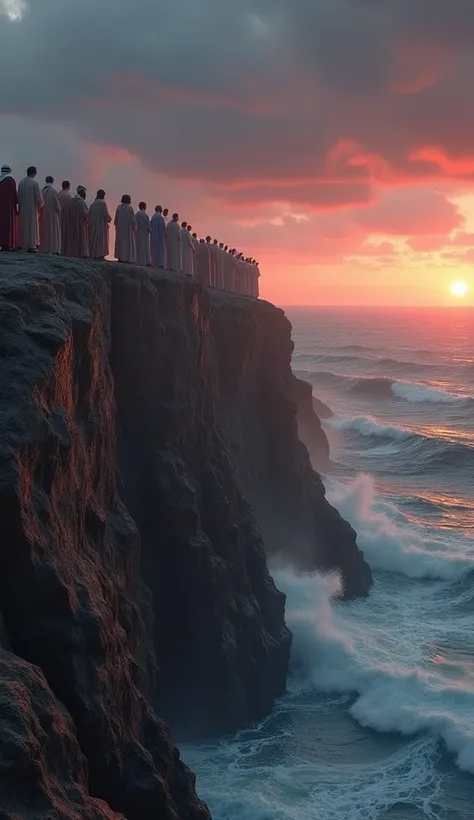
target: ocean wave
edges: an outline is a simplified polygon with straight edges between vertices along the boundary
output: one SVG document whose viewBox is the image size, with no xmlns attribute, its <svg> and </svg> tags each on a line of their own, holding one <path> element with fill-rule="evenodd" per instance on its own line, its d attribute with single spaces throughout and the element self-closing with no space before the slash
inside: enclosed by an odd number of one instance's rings
<svg viewBox="0 0 474 820">
<path fill-rule="evenodd" d="M 423 598 L 415 583 L 407 593 L 400 589 L 389 596 L 383 586 L 376 587 L 367 601 L 344 604 L 333 602 L 339 591 L 337 579 L 315 575 L 301 577 L 288 573 L 276 576 L 277 585 L 287 594 L 287 621 L 293 632 L 293 667 L 297 676 L 296 686 L 314 686 L 317 690 L 332 694 L 355 693 L 349 712 L 361 725 L 382 732 L 393 732 L 408 736 L 431 734 L 434 739 L 441 738 L 461 769 L 474 773 L 474 690 L 467 684 L 459 667 L 457 678 L 447 676 L 435 643 L 427 640 L 426 629 L 436 622 L 435 611 L 442 617 L 437 631 L 443 631 L 450 605 L 433 599 L 433 592 Z M 467 615 L 462 621 L 462 627 L 467 631 L 469 627 Z"/>
<path fill-rule="evenodd" d="M 405 515 L 398 510 L 394 504 L 377 499 L 373 477 L 366 475 L 360 475 L 347 485 L 337 485 L 328 490 L 328 499 L 352 525 L 358 534 L 358 541 L 372 569 L 400 574 L 412 579 L 435 579 L 447 581 L 458 581 L 468 576 L 474 569 L 474 543 L 461 537 L 434 537 L 422 528 L 415 529 Z"/>
<path fill-rule="evenodd" d="M 361 416 L 350 418 L 332 417 L 324 423 L 330 428 L 363 438 L 366 443 L 361 456 L 378 456 L 392 453 L 400 458 L 405 463 L 409 462 L 409 471 L 413 473 L 441 467 L 454 467 L 459 470 L 465 467 L 474 471 L 474 447 L 459 441 L 443 438 L 380 422 L 370 417 Z"/>
<path fill-rule="evenodd" d="M 452 393 L 440 387 L 430 384 L 392 379 L 387 377 L 361 377 L 327 371 L 305 371 L 306 378 L 310 378 L 314 386 L 321 383 L 328 386 L 332 386 L 351 394 L 365 398 L 378 400 L 394 398 L 413 403 L 443 404 L 460 405 L 474 405 L 474 397 L 467 395 Z"/>
</svg>

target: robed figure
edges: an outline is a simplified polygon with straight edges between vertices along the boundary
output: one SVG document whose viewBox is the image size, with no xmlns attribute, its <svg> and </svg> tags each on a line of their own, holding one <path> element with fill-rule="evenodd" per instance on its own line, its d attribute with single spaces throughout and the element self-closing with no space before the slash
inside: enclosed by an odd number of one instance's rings
<svg viewBox="0 0 474 820">
<path fill-rule="evenodd" d="M 7 164 L 1 167 L 0 176 L 0 247 L 2 251 L 15 250 L 18 246 L 18 199 L 16 182 L 11 175 L 11 168 Z"/>
<path fill-rule="evenodd" d="M 61 209 L 61 253 L 65 256 L 65 231 L 64 224 L 67 207 L 71 198 L 70 189 L 70 184 L 68 181 L 64 181 L 62 189 L 58 193 L 58 199 Z"/>
<path fill-rule="evenodd" d="M 114 220 L 115 232 L 115 256 L 119 262 L 135 263 L 137 254 L 136 244 L 137 224 L 134 211 L 131 205 L 131 198 L 127 195 L 123 195 L 121 204 L 117 207 Z"/>
<path fill-rule="evenodd" d="M 166 224 L 162 213 L 159 209 L 155 209 L 155 212 L 151 218 L 150 223 L 150 227 L 151 231 L 150 238 L 151 261 L 153 266 L 160 268 L 166 268 Z"/>
<path fill-rule="evenodd" d="M 197 279 L 204 285 L 210 285 L 210 264 L 209 245 L 202 238 L 196 246 L 196 257 Z"/>
<path fill-rule="evenodd" d="M 40 243 L 39 222 L 39 214 L 43 204 L 43 201 L 39 185 L 35 178 L 36 174 L 36 170 L 28 169 L 27 176 L 20 181 L 18 188 L 19 218 L 19 244 L 22 249 L 31 252 L 35 252 Z"/>
<path fill-rule="evenodd" d="M 92 259 L 102 260 L 109 255 L 109 228 L 112 218 L 109 213 L 107 205 L 104 198 L 106 192 L 98 191 L 97 199 L 89 206 L 89 254 Z"/>
<path fill-rule="evenodd" d="M 194 245 L 191 234 L 189 232 L 187 225 L 181 228 L 180 233 L 181 241 L 182 273 L 189 276 L 194 276 Z"/>
<path fill-rule="evenodd" d="M 64 254 L 70 257 L 85 258 L 89 257 L 88 227 L 88 217 L 89 209 L 85 201 L 86 189 L 82 186 L 78 186 L 76 194 L 70 200 L 67 206 L 64 222 L 64 229 L 65 233 L 64 242 Z"/>
<path fill-rule="evenodd" d="M 167 268 L 172 271 L 180 272 L 182 268 L 181 251 L 181 229 L 179 223 L 179 218 L 178 214 L 174 214 L 172 219 L 167 226 Z"/>
<path fill-rule="evenodd" d="M 146 211 L 146 208 L 141 207 L 142 203 L 140 203 L 139 209 L 135 215 L 137 226 L 137 264 L 144 266 L 150 266 L 150 219 Z"/>
<path fill-rule="evenodd" d="M 46 183 L 41 192 L 44 203 L 41 213 L 40 220 L 40 248 L 41 252 L 59 255 L 61 252 L 61 208 L 57 192 L 53 185 L 54 180 L 48 177 Z"/>
</svg>

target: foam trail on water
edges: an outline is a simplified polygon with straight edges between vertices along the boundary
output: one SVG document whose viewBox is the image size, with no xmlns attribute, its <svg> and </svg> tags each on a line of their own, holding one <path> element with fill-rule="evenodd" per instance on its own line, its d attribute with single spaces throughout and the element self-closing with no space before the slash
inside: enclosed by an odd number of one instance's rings
<svg viewBox="0 0 474 820">
<path fill-rule="evenodd" d="M 396 587 L 393 595 L 387 594 L 387 588 L 375 586 L 371 600 L 347 604 L 330 602 L 339 588 L 332 577 L 296 576 L 287 571 L 277 575 L 277 584 L 287 593 L 287 620 L 294 633 L 293 658 L 298 675 L 295 686 L 306 687 L 309 680 L 317 691 L 332 693 L 358 693 L 350 712 L 360 724 L 382 732 L 395 732 L 410 736 L 428 731 L 433 738 L 442 738 L 460 768 L 474 773 L 474 657 L 472 680 L 465 677 L 459 664 L 456 677 L 449 677 L 439 652 L 430 651 L 432 646 L 446 638 L 446 630 L 450 625 L 451 600 L 442 601 L 442 584 L 439 585 L 438 600 L 432 588 L 426 596 L 419 593 L 418 584 L 413 584 L 407 595 L 400 594 L 400 586 Z M 458 630 L 464 630 L 468 641 L 471 629 L 470 615 L 453 619 Z"/>
<path fill-rule="evenodd" d="M 449 581 L 460 580 L 474 570 L 474 544 L 470 539 L 445 534 L 438 536 L 429 535 L 422 529 L 416 530 L 410 522 L 389 502 L 376 499 L 373 479 L 367 475 L 360 475 L 348 485 L 339 485 L 328 492 L 328 499 L 351 523 L 358 534 L 358 541 L 372 569 L 399 573 L 413 579 L 439 579 Z"/>
</svg>

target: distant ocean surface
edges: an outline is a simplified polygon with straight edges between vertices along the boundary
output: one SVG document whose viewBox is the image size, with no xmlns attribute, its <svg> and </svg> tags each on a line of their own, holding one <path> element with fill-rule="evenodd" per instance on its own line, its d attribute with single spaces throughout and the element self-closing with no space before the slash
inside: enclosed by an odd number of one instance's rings
<svg viewBox="0 0 474 820">
<path fill-rule="evenodd" d="M 314 394 L 328 404 L 336 415 L 324 425 L 332 447 L 332 468 L 325 480 L 330 500 L 358 531 L 358 541 L 374 573 L 375 584 L 369 599 L 348 604 L 333 599 L 339 584 L 334 577 L 297 577 L 288 572 L 275 574 L 276 583 L 287 593 L 287 619 L 295 635 L 288 692 L 268 719 L 234 737 L 184 749 L 183 756 L 197 774 L 199 794 L 207 801 L 216 820 L 474 820 L 474 310 L 451 309 L 411 310 L 288 309 L 296 345 L 292 368 L 314 386 Z"/>
</svg>

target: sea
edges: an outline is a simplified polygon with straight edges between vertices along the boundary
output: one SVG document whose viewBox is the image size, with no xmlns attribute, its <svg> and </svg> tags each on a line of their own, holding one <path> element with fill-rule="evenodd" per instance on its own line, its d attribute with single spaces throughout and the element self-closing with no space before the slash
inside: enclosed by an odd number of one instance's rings
<svg viewBox="0 0 474 820">
<path fill-rule="evenodd" d="M 288 691 L 267 718 L 235 735 L 182 749 L 184 758 L 197 774 L 198 793 L 208 804 L 215 820 L 474 820 L 474 309 L 335 309 L 287 309 L 294 330 L 293 370 L 312 384 L 314 394 L 332 409 L 334 416 L 323 423 L 331 445 L 331 467 L 324 477 L 328 498 L 352 524 L 375 579 L 369 598 L 347 603 L 339 600 L 340 582 L 336 575 L 300 576 L 289 570 L 274 572 L 276 583 L 287 594 L 287 619 L 294 636 Z"/>
</svg>

